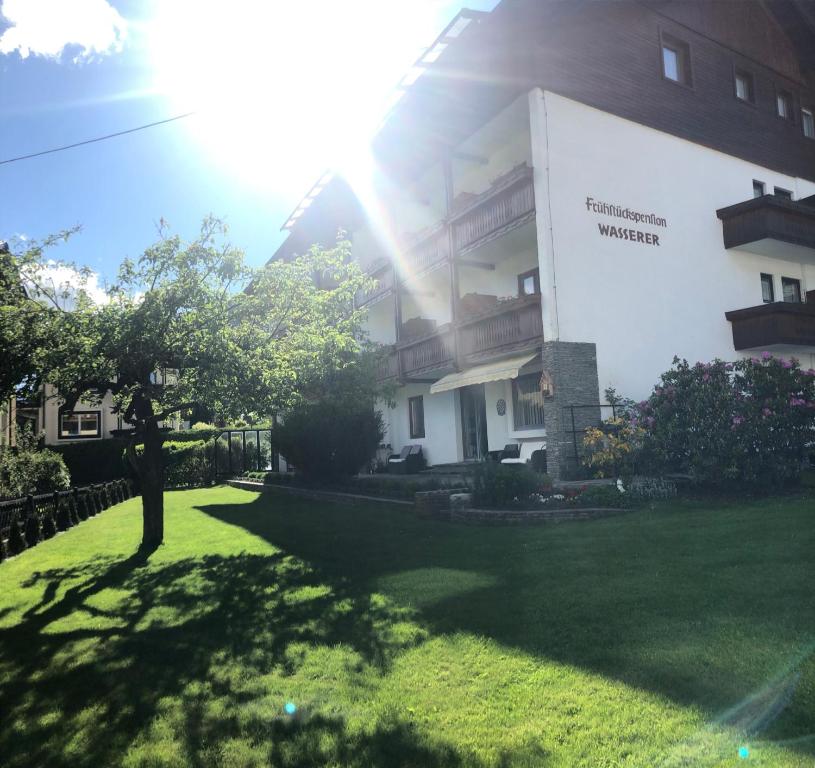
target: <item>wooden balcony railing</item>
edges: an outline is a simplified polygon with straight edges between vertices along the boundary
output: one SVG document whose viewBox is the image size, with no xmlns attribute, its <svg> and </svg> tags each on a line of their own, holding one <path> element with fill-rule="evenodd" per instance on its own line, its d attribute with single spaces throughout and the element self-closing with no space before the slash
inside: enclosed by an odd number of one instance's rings
<svg viewBox="0 0 815 768">
<path fill-rule="evenodd" d="M 398 354 L 395 348 L 391 347 L 387 352 L 378 366 L 377 371 L 377 380 L 382 381 L 389 379 L 397 378 L 399 374 L 398 365 Z"/>
<path fill-rule="evenodd" d="M 777 345 L 799 347 L 815 347 L 815 290 L 807 293 L 808 302 L 804 303 L 775 302 L 748 308 L 726 312 L 724 317 L 731 322 L 734 346 L 734 350 L 762 350 Z"/>
<path fill-rule="evenodd" d="M 718 218 L 722 220 L 724 248 L 737 248 L 772 256 L 781 256 L 792 259 L 794 254 L 809 261 L 815 250 L 815 195 L 800 201 L 794 201 L 774 195 L 764 195 L 716 211 Z"/>
<path fill-rule="evenodd" d="M 367 291 L 358 291 L 356 297 L 356 302 L 357 306 L 362 306 L 386 294 L 393 289 L 394 283 L 394 275 L 389 263 L 377 264 L 375 268 L 368 271 L 377 284 Z"/>
<path fill-rule="evenodd" d="M 455 337 L 452 329 L 449 325 L 439 329 L 435 334 L 422 339 L 412 340 L 399 345 L 402 373 L 407 376 L 415 376 L 419 374 L 452 365 L 455 359 Z"/>
<path fill-rule="evenodd" d="M 509 225 L 522 223 L 534 214 L 535 208 L 532 169 L 525 165 L 506 175 L 488 190 L 473 200 L 466 209 L 456 214 L 452 220 L 456 248 L 460 252 L 470 249 L 501 234 Z"/>
<path fill-rule="evenodd" d="M 420 238 L 409 246 L 404 253 L 404 265 L 414 273 L 419 273 L 432 266 L 449 259 L 450 253 L 447 225 L 441 224 L 436 226 L 433 230 L 423 234 Z"/>
<path fill-rule="evenodd" d="M 489 356 L 490 352 L 505 351 L 509 347 L 515 347 L 542 339 L 542 321 L 540 295 L 521 298 L 501 304 L 484 316 L 463 320 L 459 323 L 460 331 L 460 354 L 466 358 Z"/>
</svg>

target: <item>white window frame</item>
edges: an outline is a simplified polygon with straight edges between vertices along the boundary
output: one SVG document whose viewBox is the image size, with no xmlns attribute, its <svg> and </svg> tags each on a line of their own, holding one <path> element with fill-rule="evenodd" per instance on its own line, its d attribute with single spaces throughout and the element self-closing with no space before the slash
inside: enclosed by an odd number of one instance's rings
<svg viewBox="0 0 815 768">
<path fill-rule="evenodd" d="M 101 410 L 79 411 L 66 411 L 60 410 L 58 413 L 58 439 L 63 440 L 71 440 L 94 439 L 101 437 L 102 427 L 102 415 Z M 78 425 L 78 433 L 69 433 L 64 430 L 63 425 L 63 421 L 65 417 L 77 417 Z M 83 430 L 83 422 L 95 419 L 96 425 L 92 431 L 88 430 Z"/>
</svg>

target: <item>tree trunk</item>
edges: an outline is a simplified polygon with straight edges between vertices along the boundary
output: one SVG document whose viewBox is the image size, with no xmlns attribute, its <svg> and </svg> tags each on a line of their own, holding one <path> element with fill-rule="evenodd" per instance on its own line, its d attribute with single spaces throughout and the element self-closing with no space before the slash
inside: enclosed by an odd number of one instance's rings
<svg viewBox="0 0 815 768">
<path fill-rule="evenodd" d="M 149 419 L 145 425 L 144 442 L 144 452 L 139 462 L 139 473 L 142 495 L 143 517 L 143 528 L 142 549 L 153 550 L 162 543 L 164 530 L 164 509 L 163 505 L 164 475 L 162 448 L 163 437 L 156 422 Z"/>
</svg>

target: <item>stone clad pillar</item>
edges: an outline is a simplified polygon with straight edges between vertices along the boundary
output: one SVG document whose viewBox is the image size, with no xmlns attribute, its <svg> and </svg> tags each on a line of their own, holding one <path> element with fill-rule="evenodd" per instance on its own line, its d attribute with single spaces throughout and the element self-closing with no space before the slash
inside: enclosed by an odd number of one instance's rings
<svg viewBox="0 0 815 768">
<path fill-rule="evenodd" d="M 552 396 L 546 398 L 544 406 L 545 416 L 547 455 L 547 471 L 553 479 L 569 479 L 579 467 L 574 457 L 574 440 L 570 405 L 595 406 L 599 404 L 599 386 L 595 343 L 547 341 L 542 344 L 542 359 L 543 369 L 550 377 L 552 384 Z M 582 432 L 587 426 L 599 424 L 600 418 L 600 408 L 575 408 L 575 428 L 577 432 L 578 449 L 582 442 Z"/>
</svg>

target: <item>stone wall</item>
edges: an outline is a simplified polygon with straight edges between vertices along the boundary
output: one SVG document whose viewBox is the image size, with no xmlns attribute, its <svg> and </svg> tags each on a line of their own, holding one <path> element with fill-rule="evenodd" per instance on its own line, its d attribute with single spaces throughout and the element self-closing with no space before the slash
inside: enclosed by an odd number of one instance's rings
<svg viewBox="0 0 815 768">
<path fill-rule="evenodd" d="M 580 467 L 575 460 L 575 431 L 579 453 L 583 431 L 586 427 L 598 424 L 602 418 L 599 407 L 583 407 L 574 409 L 574 424 L 570 406 L 594 406 L 600 402 L 596 350 L 595 343 L 548 341 L 542 345 L 543 370 L 552 378 L 553 394 L 545 400 L 547 459 L 547 472 L 554 480 L 567 479 Z"/>
</svg>

